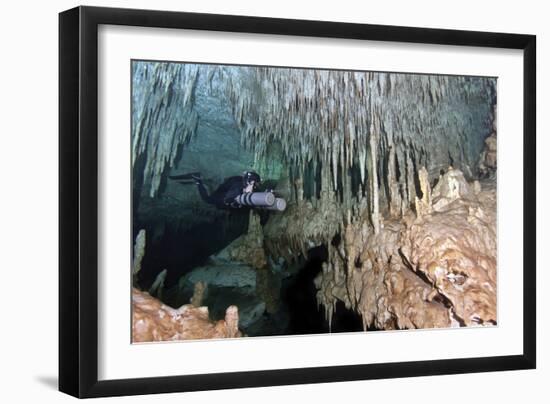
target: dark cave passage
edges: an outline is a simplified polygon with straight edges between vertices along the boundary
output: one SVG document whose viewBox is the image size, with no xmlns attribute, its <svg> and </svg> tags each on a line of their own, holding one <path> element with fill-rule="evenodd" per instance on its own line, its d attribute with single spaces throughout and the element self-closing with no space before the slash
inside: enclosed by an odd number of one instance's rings
<svg viewBox="0 0 550 404">
<path fill-rule="evenodd" d="M 322 333 L 328 331 L 328 326 L 325 325 L 324 313 L 322 308 L 317 308 L 316 293 L 317 291 L 314 284 L 314 279 L 322 269 L 322 263 L 328 259 L 328 253 L 326 247 L 321 246 L 313 248 L 309 251 L 309 255 L 303 266 L 296 275 L 286 280 L 281 292 L 281 300 L 287 311 L 289 316 L 289 322 L 287 334 L 301 334 Z"/>
<path fill-rule="evenodd" d="M 342 332 L 363 331 L 361 316 L 351 310 L 346 309 L 343 303 L 337 304 L 333 318 L 331 330 L 329 330 L 329 326 L 324 314 L 324 308 L 318 306 L 316 298 L 317 289 L 314 284 L 314 279 L 322 271 L 322 263 L 327 261 L 328 257 L 327 247 L 323 245 L 309 250 L 307 259 L 296 275 L 288 279 L 281 292 L 281 298 L 289 317 L 288 328 L 285 333 L 289 335 L 310 334 L 333 332 Z"/>
<path fill-rule="evenodd" d="M 238 211 L 217 217 L 210 221 L 199 222 L 190 228 L 181 229 L 177 226 L 163 225 L 164 229 L 160 236 L 146 244 L 146 249 L 138 279 L 139 284 L 144 290 L 148 289 L 162 270 L 167 269 L 167 277 L 164 284 L 165 288 L 169 288 L 177 284 L 179 278 L 195 268 L 205 264 L 211 255 L 217 253 L 238 237 L 246 233 L 248 222 L 248 212 L 242 212 Z M 154 226 L 150 224 L 143 226 L 148 234 L 154 234 Z M 135 229 L 142 228 L 136 224 Z"/>
<path fill-rule="evenodd" d="M 360 315 L 351 310 L 346 309 L 343 303 L 338 303 L 332 319 L 332 326 L 330 330 L 323 307 L 318 307 L 314 279 L 322 271 L 322 265 L 328 258 L 327 248 L 323 245 L 309 250 L 307 259 L 303 259 L 294 270 L 294 274 L 270 285 L 272 294 L 278 297 L 278 309 L 272 313 L 265 310 L 251 322 L 247 321 L 240 327 L 249 336 L 296 335 L 364 331 Z M 187 303 L 192 295 L 190 290 L 181 291 L 175 296 L 178 280 L 195 269 L 209 264 L 209 258 L 222 250 L 233 240 L 245 233 L 248 225 L 248 215 L 234 215 L 230 218 L 224 217 L 209 223 L 203 223 L 183 232 L 168 226 L 160 239 L 148 246 L 140 272 L 139 283 L 143 290 L 147 290 L 161 271 L 166 268 L 167 276 L 164 286 L 165 294 L 160 298 L 167 304 L 179 303 L 174 306 Z M 258 297 L 255 293 L 248 295 L 239 288 L 222 288 L 211 286 L 203 304 L 209 306 L 211 319 L 216 320 L 223 319 L 225 310 L 229 305 L 234 304 L 246 311 L 249 306 L 258 305 Z M 205 233 L 212 236 L 204 237 Z"/>
</svg>

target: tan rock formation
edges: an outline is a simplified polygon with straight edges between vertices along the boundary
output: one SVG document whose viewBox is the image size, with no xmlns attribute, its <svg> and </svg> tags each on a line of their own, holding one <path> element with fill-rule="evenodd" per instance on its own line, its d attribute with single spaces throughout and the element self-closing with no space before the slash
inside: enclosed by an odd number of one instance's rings
<svg viewBox="0 0 550 404">
<path fill-rule="evenodd" d="M 267 311 L 272 313 L 277 310 L 279 303 L 279 287 L 275 287 L 275 279 L 267 264 L 267 259 L 264 247 L 264 236 L 262 227 L 260 223 L 260 217 L 252 210 L 249 217 L 249 226 L 246 234 L 238 238 L 225 248 L 222 253 L 217 255 L 217 258 L 229 258 L 231 261 L 238 262 L 251 266 L 256 270 L 256 290 L 259 297 L 265 302 Z"/>
<path fill-rule="evenodd" d="M 240 262 L 251 266 L 257 269 L 264 268 L 267 264 L 264 248 L 264 240 L 262 228 L 260 222 L 260 218 L 254 211 L 250 211 L 248 232 L 245 235 L 238 238 L 223 250 L 221 256 L 219 253 L 218 257 Z"/>
<path fill-rule="evenodd" d="M 307 256 L 307 249 L 329 242 L 339 230 L 342 219 L 342 212 L 331 179 L 329 167 L 324 166 L 322 170 L 320 198 L 311 200 L 302 200 L 288 205 L 284 213 L 277 215 L 277 220 L 269 220 L 263 229 L 264 233 L 264 245 L 267 253 L 273 257 L 281 257 L 290 262 L 300 255 Z"/>
<path fill-rule="evenodd" d="M 195 307 L 191 305 L 185 305 L 177 309 L 167 306 L 147 293 L 138 290 L 134 288 L 132 292 L 132 339 L 134 343 L 140 342 L 167 341 L 199 339 L 232 338 L 242 336 L 238 328 L 238 309 L 235 305 L 227 308 L 224 320 L 213 322 L 209 320 L 208 307 Z"/>
<path fill-rule="evenodd" d="M 338 299 L 362 315 L 365 329 L 375 327 L 379 329 L 432 328 L 463 325 L 496 324 L 496 189 L 488 184 L 468 184 L 460 171 L 450 168 L 430 193 L 426 170 L 420 169 L 420 181 L 424 197 L 416 200 L 418 216 L 410 212 L 401 219 L 391 219 L 381 223 L 381 230 L 376 234 L 368 224 L 368 214 L 355 211 L 343 228 L 340 244 L 329 249 L 329 260 L 316 280 L 318 303 L 325 307 L 329 324 Z"/>
<path fill-rule="evenodd" d="M 422 192 L 422 198 L 415 197 L 415 208 L 417 216 L 422 216 L 431 213 L 432 209 L 432 195 L 430 186 L 429 182 L 429 178 L 427 170 L 422 166 L 418 174 L 421 192 Z"/>
<path fill-rule="evenodd" d="M 453 312 L 465 325 L 486 324 L 495 324 L 497 320 L 496 305 L 496 188 L 480 191 L 477 200 L 461 198 L 456 199 L 432 215 L 424 217 L 406 229 L 402 238 L 402 251 L 412 268 L 423 274 L 436 289 L 438 293 L 451 303 Z"/>
</svg>

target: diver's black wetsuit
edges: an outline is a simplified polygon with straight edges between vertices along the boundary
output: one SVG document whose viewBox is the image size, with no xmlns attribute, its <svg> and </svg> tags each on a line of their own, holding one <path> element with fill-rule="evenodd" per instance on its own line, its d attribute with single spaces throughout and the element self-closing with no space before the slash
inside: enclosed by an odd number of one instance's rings
<svg viewBox="0 0 550 404">
<path fill-rule="evenodd" d="M 238 209 L 247 206 L 251 206 L 250 200 L 244 203 L 235 201 L 238 196 L 242 195 L 245 190 L 251 195 L 251 194 L 261 181 L 261 177 L 256 172 L 248 170 L 244 172 L 241 176 L 233 176 L 225 179 L 223 183 L 211 194 L 209 195 L 206 187 L 203 182 L 200 172 L 195 172 L 184 174 L 174 175 L 170 175 L 169 178 L 177 181 L 183 184 L 190 184 L 193 182 L 197 185 L 200 196 L 206 203 L 214 205 L 219 209 Z"/>
<path fill-rule="evenodd" d="M 226 179 L 210 196 L 202 180 L 197 180 L 197 185 L 199 193 L 202 199 L 207 203 L 214 205 L 219 209 L 231 209 L 242 207 L 233 200 L 243 192 L 243 176 L 234 176 Z"/>
</svg>

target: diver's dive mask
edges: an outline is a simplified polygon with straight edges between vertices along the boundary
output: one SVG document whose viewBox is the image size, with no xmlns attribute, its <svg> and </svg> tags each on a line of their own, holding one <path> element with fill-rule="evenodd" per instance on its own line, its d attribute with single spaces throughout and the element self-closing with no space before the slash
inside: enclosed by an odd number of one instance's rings
<svg viewBox="0 0 550 404">
<path fill-rule="evenodd" d="M 261 182 L 261 177 L 256 172 L 252 171 L 245 171 L 243 174 L 243 183 L 244 187 L 246 187 L 252 184 L 255 189 Z"/>
</svg>

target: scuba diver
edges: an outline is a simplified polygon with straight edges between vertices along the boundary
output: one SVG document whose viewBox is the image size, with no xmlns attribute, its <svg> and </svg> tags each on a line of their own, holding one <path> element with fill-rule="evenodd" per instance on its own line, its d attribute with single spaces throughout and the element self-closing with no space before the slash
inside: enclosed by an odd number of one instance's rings
<svg viewBox="0 0 550 404">
<path fill-rule="evenodd" d="M 286 207 L 286 202 L 284 199 L 275 197 L 273 191 L 269 190 L 262 192 L 256 192 L 261 182 L 261 178 L 259 174 L 253 171 L 246 171 L 240 176 L 233 176 L 228 178 L 213 192 L 209 194 L 199 172 L 195 172 L 181 175 L 169 176 L 170 179 L 177 180 L 181 184 L 189 184 L 191 180 L 197 185 L 198 191 L 203 201 L 214 206 L 219 209 L 239 209 L 244 207 L 283 211 Z"/>
</svg>

